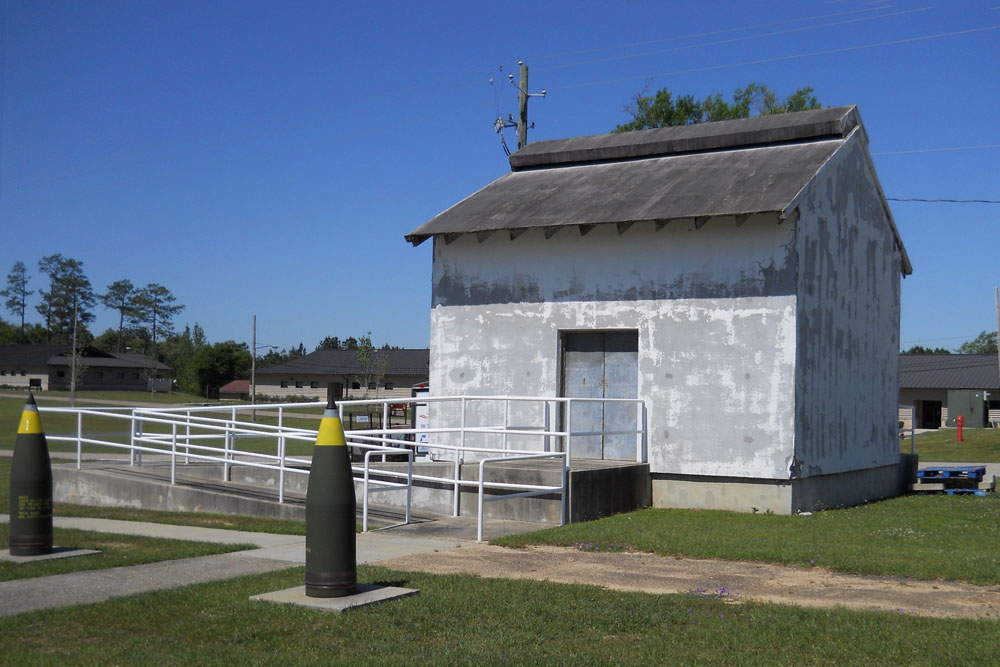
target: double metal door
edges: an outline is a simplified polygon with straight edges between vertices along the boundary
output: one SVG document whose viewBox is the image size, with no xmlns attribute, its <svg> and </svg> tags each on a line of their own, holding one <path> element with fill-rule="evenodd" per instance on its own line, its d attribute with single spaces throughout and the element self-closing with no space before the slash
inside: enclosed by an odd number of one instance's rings
<svg viewBox="0 0 1000 667">
<path fill-rule="evenodd" d="M 638 376 L 638 333 L 634 331 L 619 332 L 567 332 L 563 334 L 562 382 L 561 396 L 575 398 L 637 398 Z M 563 414 L 563 429 L 569 425 L 574 433 L 597 433 L 572 438 L 572 456 L 601 459 L 634 459 L 636 443 L 636 434 L 612 433 L 623 431 L 635 431 L 637 427 L 636 403 L 608 403 L 597 401 L 573 402 L 567 421 L 565 410 Z"/>
</svg>

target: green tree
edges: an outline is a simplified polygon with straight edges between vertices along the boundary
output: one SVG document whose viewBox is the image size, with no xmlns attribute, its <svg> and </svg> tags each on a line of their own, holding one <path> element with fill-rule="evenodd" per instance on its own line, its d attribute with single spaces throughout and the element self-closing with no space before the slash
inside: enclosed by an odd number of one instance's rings
<svg viewBox="0 0 1000 667">
<path fill-rule="evenodd" d="M 101 301 L 107 309 L 118 311 L 120 320 L 115 343 L 115 352 L 121 352 L 123 345 L 123 336 L 126 320 L 135 325 L 138 313 L 133 301 L 137 292 L 131 281 L 123 278 L 108 285 L 106 293 L 100 296 Z"/>
<path fill-rule="evenodd" d="M 208 345 L 203 329 L 199 324 L 195 323 L 193 327 L 185 325 L 184 332 L 167 337 L 159 348 L 160 360 L 172 368 L 175 372 L 178 391 L 197 395 L 201 393 L 195 361 L 197 354 Z"/>
<path fill-rule="evenodd" d="M 339 337 L 334 337 L 326 336 L 319 344 L 316 348 L 316 351 L 325 350 L 337 350 L 341 349 L 341 343 Z"/>
<path fill-rule="evenodd" d="M 943 348 L 929 348 L 918 345 L 902 352 L 903 354 L 918 355 L 926 355 L 951 354 L 950 350 Z"/>
<path fill-rule="evenodd" d="M 802 88 L 780 100 L 776 93 L 763 84 L 751 83 L 744 88 L 739 88 L 734 92 L 732 103 L 725 101 L 721 94 L 710 95 L 703 100 L 697 100 L 690 94 L 675 97 L 667 88 L 663 88 L 650 95 L 646 86 L 636 92 L 632 100 L 624 109 L 631 117 L 630 121 L 617 125 L 613 132 L 621 132 L 749 117 L 755 115 L 766 115 L 822 108 L 810 87 Z"/>
<path fill-rule="evenodd" d="M 359 382 L 366 398 L 368 397 L 369 385 L 374 379 L 377 388 L 378 381 L 384 376 L 387 365 L 388 358 L 385 352 L 377 351 L 372 343 L 370 331 L 357 339 L 356 356 L 361 370 Z"/>
<path fill-rule="evenodd" d="M 237 378 L 251 367 L 250 353 L 245 343 L 240 343 L 230 340 L 203 347 L 195 353 L 193 361 L 193 369 L 198 385 L 198 393 L 204 395 L 209 389 L 219 387 Z"/>
<path fill-rule="evenodd" d="M 956 351 L 960 354 L 997 354 L 998 350 L 997 341 L 997 333 L 984 330 L 973 340 L 967 341 L 958 347 Z"/>
<path fill-rule="evenodd" d="M 132 303 L 137 321 L 143 328 L 148 338 L 151 342 L 151 356 L 155 356 L 157 348 L 158 335 L 168 336 L 173 333 L 173 317 L 183 309 L 184 305 L 175 305 L 176 299 L 166 287 L 155 283 L 151 283 L 140 289 L 132 299 Z"/>
<path fill-rule="evenodd" d="M 48 291 L 40 290 L 42 301 L 37 310 L 44 318 L 50 342 L 69 342 L 75 323 L 85 325 L 93 320 L 94 316 L 91 310 L 96 304 L 96 298 L 89 280 L 84 273 L 82 262 L 57 253 L 43 258 L 39 262 L 39 271 L 49 277 L 50 287 Z"/>
<path fill-rule="evenodd" d="M 26 298 L 35 292 L 27 289 L 29 277 L 25 264 L 17 260 L 7 277 L 7 287 L 0 292 L 0 296 L 5 298 L 5 306 L 11 313 L 20 318 L 20 331 L 23 339 L 25 329 Z"/>
<path fill-rule="evenodd" d="M 38 324 L 33 324 L 27 325 L 23 332 L 16 326 L 0 321 L 0 345 L 4 345 L 21 343 L 32 344 L 42 344 L 46 342 L 47 336 L 47 332 L 45 328 Z"/>
</svg>

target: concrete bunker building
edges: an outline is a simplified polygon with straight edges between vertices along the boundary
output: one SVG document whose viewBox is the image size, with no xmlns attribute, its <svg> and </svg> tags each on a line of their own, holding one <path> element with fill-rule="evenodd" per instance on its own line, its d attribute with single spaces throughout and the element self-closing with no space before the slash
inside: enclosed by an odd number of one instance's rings
<svg viewBox="0 0 1000 667">
<path fill-rule="evenodd" d="M 647 406 L 647 451 L 653 506 L 794 512 L 894 496 L 900 488 L 897 413 L 900 280 L 913 271 L 867 150 L 868 139 L 856 107 L 849 106 L 747 119 L 532 143 L 510 157 L 511 171 L 405 236 L 414 246 L 433 238 L 430 383 L 433 395 L 518 395 L 641 398 Z M 590 435 L 573 441 L 573 457 L 635 460 L 635 441 Z M 572 430 L 614 430 L 615 423 L 635 423 L 635 408 L 574 412 Z"/>
</svg>

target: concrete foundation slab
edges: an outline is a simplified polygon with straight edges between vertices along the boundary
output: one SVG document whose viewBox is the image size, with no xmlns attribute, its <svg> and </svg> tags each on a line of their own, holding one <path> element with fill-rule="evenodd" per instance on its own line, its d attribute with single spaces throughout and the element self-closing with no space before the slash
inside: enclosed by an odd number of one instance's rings
<svg viewBox="0 0 1000 667">
<path fill-rule="evenodd" d="M 355 595 L 335 598 L 322 598 L 308 597 L 305 593 L 305 585 L 258 595 L 250 596 L 249 600 L 292 605 L 307 608 L 340 613 L 350 609 L 366 606 L 373 604 L 412 596 L 419 593 L 419 589 L 413 589 L 397 587 L 365 584 L 358 584 Z"/>
<path fill-rule="evenodd" d="M 11 555 L 9 549 L 0 550 L 0 561 L 19 563 L 25 563 L 36 562 L 69 558 L 80 556 L 101 554 L 100 550 L 85 549 L 54 546 L 52 552 L 46 554 L 27 556 L 19 556 Z"/>
</svg>

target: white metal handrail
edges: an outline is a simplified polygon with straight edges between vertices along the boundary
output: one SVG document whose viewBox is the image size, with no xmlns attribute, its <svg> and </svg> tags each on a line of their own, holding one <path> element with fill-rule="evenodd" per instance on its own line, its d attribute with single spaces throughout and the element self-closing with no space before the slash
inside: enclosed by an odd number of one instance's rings
<svg viewBox="0 0 1000 667">
<path fill-rule="evenodd" d="M 566 511 L 566 495 L 565 491 L 567 478 L 566 455 L 559 452 L 559 454 L 540 454 L 509 457 L 493 457 L 480 460 L 479 467 L 477 525 L 477 542 L 483 542 L 483 507 L 485 502 L 514 498 L 540 495 L 557 491 L 561 492 L 560 525 L 565 525 Z M 488 463 L 501 461 L 508 462 L 512 460 L 527 460 L 553 457 L 560 456 L 562 460 L 562 470 L 561 485 L 557 487 L 547 487 L 537 488 L 532 485 L 525 485 L 501 483 L 494 483 L 492 487 L 511 488 L 529 488 L 527 490 L 491 498 L 484 498 L 485 476 L 485 467 Z"/>
<path fill-rule="evenodd" d="M 382 411 L 382 429 L 347 430 L 348 445 L 364 452 L 363 466 L 351 466 L 363 495 L 363 530 L 368 528 L 369 493 L 407 490 L 406 517 L 409 522 L 413 480 L 451 485 L 453 496 L 453 515 L 458 516 L 461 490 L 470 487 L 479 487 L 478 536 L 482 539 L 483 503 L 517 497 L 555 493 L 561 494 L 561 523 L 566 521 L 567 477 L 571 462 L 573 437 L 604 435 L 637 435 L 636 461 L 645 460 L 646 424 L 646 405 L 639 399 L 580 399 L 564 397 L 488 396 L 431 397 L 424 396 L 337 402 L 342 419 L 346 409 L 369 405 Z M 143 453 L 170 456 L 172 485 L 176 483 L 177 457 L 182 457 L 185 464 L 192 460 L 222 463 L 224 480 L 233 465 L 278 470 L 278 503 L 284 502 L 285 472 L 305 474 L 309 459 L 287 457 L 286 441 L 315 442 L 316 430 L 284 425 L 287 408 L 315 408 L 326 404 L 320 401 L 290 404 L 116 408 L 39 408 L 46 412 L 76 413 L 77 433 L 71 436 L 51 435 L 50 439 L 77 443 L 77 468 L 82 466 L 83 445 L 105 446 L 129 451 L 130 465 L 141 465 Z M 566 421 L 561 430 L 551 428 L 551 408 L 576 402 L 631 403 L 637 405 L 637 430 L 574 432 L 570 420 L 571 409 L 566 409 Z M 562 477 L 560 486 L 485 482 L 485 466 L 499 462 L 532 459 L 561 459 Z M 391 428 L 390 405 L 439 403 L 451 401 L 459 406 L 458 426 Z M 84 435 L 84 416 L 121 420 L 129 422 L 128 443 Z M 466 414 L 469 404 L 486 401 L 503 402 L 502 424 L 470 424 Z M 416 447 L 452 464 L 452 475 L 413 474 Z M 533 402 L 541 406 L 542 425 L 511 424 L 511 402 Z M 272 451 L 251 451 L 238 446 L 242 438 L 275 439 L 278 446 Z M 249 411 L 278 413 L 278 425 L 239 420 L 240 415 Z M 407 471 L 371 465 L 378 455 L 384 463 L 389 455 L 404 455 L 407 462 Z M 478 457 L 480 472 L 478 480 L 462 480 L 461 468 L 468 456 Z M 541 449 L 510 449 L 509 436 L 539 440 Z M 486 438 L 499 437 L 499 447 L 468 443 L 467 434 Z M 437 434 L 459 434 L 457 445 L 431 440 Z M 484 497 L 485 490 L 512 491 L 489 498 Z M 408 435 L 417 440 L 421 434 L 429 437 L 419 443 L 403 439 Z M 553 451 L 552 442 L 561 443 L 560 451 Z"/>
</svg>

